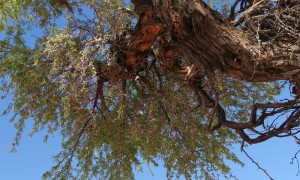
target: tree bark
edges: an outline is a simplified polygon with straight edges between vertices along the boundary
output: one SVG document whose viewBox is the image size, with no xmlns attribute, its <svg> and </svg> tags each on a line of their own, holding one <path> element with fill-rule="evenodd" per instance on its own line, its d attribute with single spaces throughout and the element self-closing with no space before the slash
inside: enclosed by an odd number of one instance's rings
<svg viewBox="0 0 300 180">
<path fill-rule="evenodd" d="M 241 9 L 236 14 L 235 9 L 237 4 L 244 0 L 236 0 L 231 10 L 229 17 L 225 19 L 201 0 L 133 0 L 135 11 L 139 17 L 137 24 L 129 39 L 123 38 L 118 43 L 117 49 L 119 60 L 132 75 L 136 74 L 145 67 L 147 57 L 154 56 L 158 61 L 161 67 L 178 73 L 177 64 L 178 59 L 184 60 L 198 68 L 197 80 L 189 80 L 191 87 L 196 87 L 203 107 L 213 109 L 219 122 L 213 127 L 208 128 L 212 131 L 224 126 L 235 130 L 243 140 L 250 144 L 264 141 L 275 136 L 293 136 L 298 133 L 300 101 L 297 99 L 280 103 L 253 104 L 252 113 L 249 118 L 249 122 L 233 122 L 226 119 L 226 114 L 216 95 L 201 83 L 203 77 L 213 77 L 215 73 L 220 73 L 249 82 L 270 82 L 280 80 L 300 81 L 300 28 L 298 20 L 300 12 L 300 2 L 292 0 L 286 3 L 281 0 L 269 0 L 259 1 L 245 5 L 241 5 Z M 279 117 L 282 112 L 292 112 L 284 122 L 276 127 L 269 127 L 261 132 L 254 129 L 262 125 L 268 117 Z M 247 130 L 256 133 L 257 137 L 251 138 L 246 134 Z"/>
<path fill-rule="evenodd" d="M 152 26 L 156 25 L 164 28 L 157 31 L 153 34 L 152 41 L 147 45 L 151 48 L 151 43 L 154 43 L 155 37 L 167 35 L 172 39 L 172 47 L 167 49 L 166 41 L 161 43 L 160 47 L 165 48 L 160 51 L 171 51 L 180 53 L 170 53 L 166 52 L 163 54 L 170 54 L 174 57 L 179 55 L 186 58 L 192 63 L 204 69 L 208 72 L 218 71 L 233 77 L 250 82 L 267 82 L 279 80 L 287 80 L 300 81 L 299 58 L 299 46 L 297 47 L 287 43 L 286 46 L 292 48 L 293 54 L 288 52 L 282 52 L 283 48 L 275 47 L 272 50 L 263 48 L 263 42 L 251 32 L 236 27 L 230 22 L 222 19 L 220 14 L 212 9 L 200 0 L 188 0 L 184 1 L 178 0 L 173 1 L 167 0 L 163 1 L 157 0 L 148 1 L 140 0 L 135 0 L 134 3 L 136 12 L 140 15 L 140 18 L 139 29 L 142 29 L 151 22 Z M 165 57 L 161 59 L 167 59 L 172 57 Z"/>
</svg>

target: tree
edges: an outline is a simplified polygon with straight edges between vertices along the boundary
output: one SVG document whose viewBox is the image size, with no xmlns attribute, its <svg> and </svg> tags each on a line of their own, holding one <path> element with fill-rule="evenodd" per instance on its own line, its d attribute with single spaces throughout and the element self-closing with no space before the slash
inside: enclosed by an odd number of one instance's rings
<svg viewBox="0 0 300 180">
<path fill-rule="evenodd" d="M 296 0 L 237 0 L 231 5 L 229 1 L 175 0 L 132 0 L 132 2 L 117 0 L 89 1 L 40 1 L 17 0 L 1 2 L 0 16 L 2 20 L 0 28 L 4 36 L 0 43 L 2 90 L 8 93 L 13 92 L 13 100 L 4 113 L 14 110 L 15 115 L 12 119 L 18 130 L 13 148 L 19 144 L 26 118 L 34 118 L 33 134 L 46 127 L 49 134 L 59 130 L 64 139 L 62 152 L 56 156 L 57 166 L 44 174 L 45 178 L 64 179 L 74 177 L 87 180 L 92 177 L 117 178 L 133 178 L 132 167 L 141 165 L 141 161 L 156 164 L 157 157 L 163 160 L 167 169 L 169 178 L 179 174 L 191 179 L 192 175 L 213 179 L 221 174 L 231 178 L 230 168 L 226 164 L 226 160 L 241 163 L 230 150 L 231 146 L 238 143 L 249 144 L 259 143 L 273 137 L 293 136 L 298 142 L 297 134 L 299 130 L 299 85 L 300 29 L 298 17 L 300 12 L 300 3 Z M 34 26 L 44 33 L 34 39 L 35 45 L 27 45 L 24 36 Z M 294 99 L 273 100 L 285 86 L 292 89 Z"/>
</svg>

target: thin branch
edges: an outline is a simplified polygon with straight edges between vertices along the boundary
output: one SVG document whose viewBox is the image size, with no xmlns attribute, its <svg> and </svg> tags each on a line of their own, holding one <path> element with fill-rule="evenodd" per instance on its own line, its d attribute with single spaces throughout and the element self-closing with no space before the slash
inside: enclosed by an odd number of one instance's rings
<svg viewBox="0 0 300 180">
<path fill-rule="evenodd" d="M 299 168 L 300 170 L 299 161 L 297 157 L 297 156 L 300 151 L 299 149 L 295 154 L 290 163 L 291 164 L 295 163 L 294 162 L 295 159 L 297 162 L 297 177 L 299 174 Z"/>
<path fill-rule="evenodd" d="M 268 173 L 268 172 L 259 165 L 244 149 L 242 149 L 242 153 L 243 151 L 244 153 L 252 162 L 253 163 L 259 168 L 257 169 L 259 169 L 265 173 L 270 179 L 270 180 L 274 180 Z"/>
</svg>

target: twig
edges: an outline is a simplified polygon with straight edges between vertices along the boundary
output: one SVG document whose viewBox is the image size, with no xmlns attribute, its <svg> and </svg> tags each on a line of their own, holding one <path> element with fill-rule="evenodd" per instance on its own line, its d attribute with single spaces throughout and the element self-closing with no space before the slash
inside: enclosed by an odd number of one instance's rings
<svg viewBox="0 0 300 180">
<path fill-rule="evenodd" d="M 299 167 L 300 169 L 299 165 L 299 161 L 297 157 L 297 156 L 300 151 L 299 149 L 295 154 L 294 157 L 293 157 L 291 162 L 289 163 L 292 164 L 294 163 L 294 158 L 297 162 L 297 177 L 299 174 Z"/>
<path fill-rule="evenodd" d="M 270 179 L 271 180 L 275 180 L 267 173 L 268 172 L 264 169 L 255 161 L 254 160 L 251 156 L 249 156 L 247 152 L 243 149 L 242 150 L 245 154 L 252 162 L 253 163 L 258 167 L 258 169 L 262 170 Z"/>
</svg>

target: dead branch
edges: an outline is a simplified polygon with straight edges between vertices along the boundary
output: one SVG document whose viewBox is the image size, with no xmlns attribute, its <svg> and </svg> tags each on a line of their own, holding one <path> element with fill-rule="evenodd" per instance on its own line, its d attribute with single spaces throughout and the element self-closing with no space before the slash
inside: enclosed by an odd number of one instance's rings
<svg viewBox="0 0 300 180">
<path fill-rule="evenodd" d="M 247 157 L 253 162 L 251 163 L 254 163 L 258 168 L 259 169 L 265 173 L 270 179 L 270 180 L 274 180 L 267 172 L 267 171 L 260 166 L 247 152 L 243 149 L 242 150 Z"/>
</svg>

